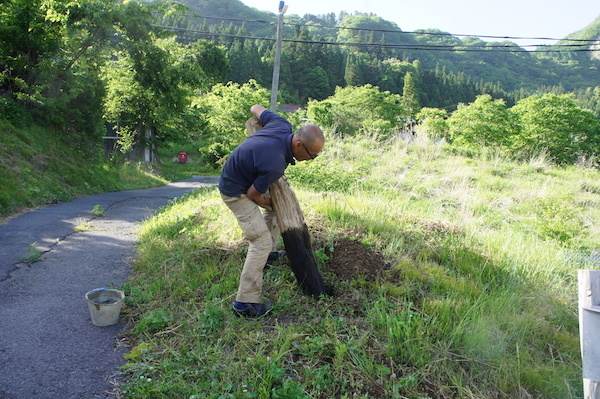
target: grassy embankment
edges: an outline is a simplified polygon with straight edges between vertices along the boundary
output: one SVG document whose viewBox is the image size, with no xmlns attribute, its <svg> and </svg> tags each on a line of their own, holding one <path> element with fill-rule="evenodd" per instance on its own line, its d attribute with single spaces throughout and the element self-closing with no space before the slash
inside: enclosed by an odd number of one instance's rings
<svg viewBox="0 0 600 399">
<path fill-rule="evenodd" d="M 127 398 L 319 398 L 348 397 L 415 398 L 577 398 L 582 397 L 578 326 L 576 274 L 589 250 L 597 250 L 600 222 L 600 172 L 582 167 L 551 168 L 542 158 L 519 164 L 491 153 L 467 157 L 441 145 L 331 140 L 326 153 L 314 161 L 288 168 L 288 177 L 297 194 L 313 239 L 314 250 L 326 282 L 334 288 L 335 296 L 316 300 L 303 295 L 285 262 L 265 272 L 265 296 L 279 304 L 270 316 L 255 321 L 236 318 L 230 310 L 246 248 L 237 224 L 214 188 L 202 189 L 172 203 L 143 226 L 134 279 L 126 284 L 128 317 L 136 323 L 130 333 L 133 345 L 124 370 L 128 378 L 121 395 Z"/>
<path fill-rule="evenodd" d="M 65 141 L 58 132 L 30 124 L 20 127 L 0 119 L 0 217 L 10 215 L 27 208 L 70 200 L 78 196 L 130 189 L 144 188 L 162 185 L 170 181 L 186 178 L 193 173 L 200 173 L 196 165 L 176 165 L 170 161 L 160 166 L 150 166 L 146 164 L 119 160 L 108 161 L 99 154 L 93 155 L 84 152 L 74 143 Z"/>
</svg>

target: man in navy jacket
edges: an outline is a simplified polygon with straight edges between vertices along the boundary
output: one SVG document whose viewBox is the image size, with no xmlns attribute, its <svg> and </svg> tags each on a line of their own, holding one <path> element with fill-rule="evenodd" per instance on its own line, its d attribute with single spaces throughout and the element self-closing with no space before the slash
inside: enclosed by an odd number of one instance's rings
<svg viewBox="0 0 600 399">
<path fill-rule="evenodd" d="M 267 313 L 271 308 L 271 304 L 260 302 L 262 291 L 263 270 L 268 259 L 277 256 L 276 248 L 279 232 L 268 193 L 269 186 L 280 178 L 289 164 L 295 164 L 295 160 L 302 161 L 313 159 L 320 153 L 324 146 L 324 136 L 322 131 L 317 125 L 306 125 L 293 134 L 291 125 L 287 120 L 259 105 L 253 105 L 249 111 L 262 123 L 263 128 L 250 136 L 233 151 L 224 166 L 219 185 L 222 198 L 235 215 L 245 236 L 249 241 L 248 252 L 240 278 L 240 282 L 233 310 L 240 315 L 248 317 L 258 317 Z"/>
</svg>

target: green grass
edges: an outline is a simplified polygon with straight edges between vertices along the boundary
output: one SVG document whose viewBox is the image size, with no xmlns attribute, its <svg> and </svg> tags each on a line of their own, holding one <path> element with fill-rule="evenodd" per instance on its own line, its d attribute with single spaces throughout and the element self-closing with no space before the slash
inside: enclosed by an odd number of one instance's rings
<svg viewBox="0 0 600 399">
<path fill-rule="evenodd" d="M 357 140 L 331 140 L 327 152 L 316 160 L 290 167 L 287 174 L 302 206 L 324 280 L 334 288 L 335 296 L 316 300 L 303 295 L 286 264 L 265 271 L 264 296 L 278 304 L 272 315 L 255 321 L 236 318 L 230 310 L 246 248 L 236 221 L 221 201 L 215 188 L 202 189 L 175 201 L 143 225 L 134 277 L 126 284 L 128 316 L 134 324 L 129 337 L 133 346 L 124 370 L 127 379 L 120 392 L 124 398 L 339 398 L 362 397 L 401 398 L 582 398 L 577 307 L 577 269 L 583 265 L 573 262 L 573 255 L 597 248 L 600 213 L 599 171 L 575 167 L 555 168 L 537 160 L 527 163 L 514 163 L 497 155 L 463 156 L 455 149 L 427 144 L 388 143 L 383 145 Z M 341 239 L 361 242 L 364 256 L 354 256 L 356 265 L 378 253 L 386 257 L 378 278 L 359 273 L 347 280 L 333 267 Z"/>
<path fill-rule="evenodd" d="M 0 216 L 8 216 L 27 208 L 71 200 L 79 196 L 124 190 L 159 186 L 172 181 L 188 178 L 193 174 L 212 174 L 210 170 L 203 169 L 195 163 L 181 164 L 167 160 L 161 165 L 150 165 L 143 163 L 125 161 L 121 159 L 106 160 L 89 148 L 83 149 L 63 141 L 60 133 L 31 124 L 18 126 L 0 119 Z M 162 158 L 168 158 L 168 152 Z"/>
</svg>

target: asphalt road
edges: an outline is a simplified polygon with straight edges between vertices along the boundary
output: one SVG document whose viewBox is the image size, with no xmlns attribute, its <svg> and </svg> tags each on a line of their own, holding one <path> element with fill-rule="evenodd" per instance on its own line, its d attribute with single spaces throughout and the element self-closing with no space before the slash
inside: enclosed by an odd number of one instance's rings
<svg viewBox="0 0 600 399">
<path fill-rule="evenodd" d="M 119 379 L 119 367 L 125 363 L 123 356 L 127 350 L 118 337 L 126 326 L 122 320 L 114 326 L 101 327 L 93 326 L 85 297 L 86 292 L 101 287 L 119 287 L 130 275 L 130 265 L 134 256 L 138 224 L 172 199 L 198 188 L 216 184 L 218 178 L 196 176 L 191 179 L 152 189 L 126 191 L 85 197 L 35 210 L 11 219 L 0 227 L 0 399 L 34 399 L 38 398 L 87 399 L 114 398 L 114 385 Z M 106 209 L 103 217 L 96 217 L 91 212 L 96 204 Z M 75 227 L 90 222 L 91 229 L 81 232 L 76 232 Z M 28 265 L 23 259 L 42 255 L 40 261 Z M 28 249 L 33 245 L 37 250 Z"/>
</svg>

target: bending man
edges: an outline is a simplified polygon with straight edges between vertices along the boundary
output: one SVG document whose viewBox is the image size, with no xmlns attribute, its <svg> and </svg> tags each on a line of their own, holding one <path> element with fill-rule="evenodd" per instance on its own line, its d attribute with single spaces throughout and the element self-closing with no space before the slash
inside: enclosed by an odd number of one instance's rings
<svg viewBox="0 0 600 399">
<path fill-rule="evenodd" d="M 249 317 L 258 317 L 267 313 L 272 308 L 270 303 L 261 303 L 263 272 L 267 260 L 277 258 L 277 245 L 279 233 L 268 193 L 269 186 L 280 178 L 289 164 L 314 159 L 324 147 L 324 136 L 322 131 L 317 125 L 306 125 L 293 134 L 291 125 L 287 120 L 259 105 L 253 105 L 249 111 L 264 125 L 261 130 L 250 136 L 233 151 L 224 166 L 219 183 L 219 190 L 224 201 L 236 217 L 245 236 L 249 241 L 248 253 L 241 273 L 239 287 L 233 309 L 239 315 Z"/>
</svg>

